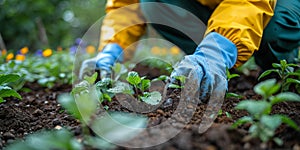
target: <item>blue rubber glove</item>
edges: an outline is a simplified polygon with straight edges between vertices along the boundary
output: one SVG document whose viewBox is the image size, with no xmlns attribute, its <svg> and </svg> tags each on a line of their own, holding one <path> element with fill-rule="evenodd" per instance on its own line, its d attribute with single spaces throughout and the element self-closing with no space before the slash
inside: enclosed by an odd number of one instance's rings
<svg viewBox="0 0 300 150">
<path fill-rule="evenodd" d="M 200 93 L 199 97 L 202 102 L 206 102 L 209 98 L 211 93 L 214 88 L 215 81 L 217 75 L 220 80 L 216 82 L 223 82 L 222 84 L 226 85 L 223 90 L 222 88 L 220 93 L 221 93 L 227 90 L 226 68 L 232 68 L 236 61 L 237 57 L 237 49 L 235 45 L 229 40 L 223 36 L 215 32 L 211 32 L 204 38 L 197 48 L 194 54 L 185 56 L 181 62 L 176 66 L 174 70 L 171 74 L 171 83 L 174 82 L 175 76 L 180 76 L 182 75 L 188 77 L 191 71 L 194 71 L 195 76 L 193 76 L 193 81 L 197 82 L 197 85 L 200 85 L 199 93 Z"/>
<path fill-rule="evenodd" d="M 114 64 L 116 62 L 122 62 L 123 60 L 123 52 L 122 48 L 117 44 L 113 43 L 105 46 L 103 50 L 95 57 L 84 61 L 81 66 L 79 76 L 80 79 L 82 79 L 87 72 L 90 71 L 100 70 L 100 76 L 101 78 L 106 77 L 110 77 L 111 73 L 111 68 Z"/>
</svg>

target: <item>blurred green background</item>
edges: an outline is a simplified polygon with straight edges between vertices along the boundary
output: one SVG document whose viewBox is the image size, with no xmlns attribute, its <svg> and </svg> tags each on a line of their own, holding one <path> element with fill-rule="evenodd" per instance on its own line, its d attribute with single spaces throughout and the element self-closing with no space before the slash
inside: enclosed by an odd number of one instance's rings
<svg viewBox="0 0 300 150">
<path fill-rule="evenodd" d="M 72 45 L 75 39 L 82 37 L 89 27 L 104 15 L 104 12 L 106 0 L 22 0 L 0 0 L 0 33 L 6 46 L 6 50 L 14 49 L 12 50 L 17 50 L 27 45 L 31 49 L 35 50 L 41 48 L 46 48 L 48 47 L 55 48 L 59 46 L 66 48 Z"/>
</svg>

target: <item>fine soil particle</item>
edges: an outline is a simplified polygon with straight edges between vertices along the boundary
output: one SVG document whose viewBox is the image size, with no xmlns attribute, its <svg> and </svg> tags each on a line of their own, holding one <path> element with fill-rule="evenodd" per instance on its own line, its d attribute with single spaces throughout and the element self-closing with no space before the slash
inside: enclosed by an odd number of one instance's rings
<svg viewBox="0 0 300 150">
<path fill-rule="evenodd" d="M 234 109 L 238 102 L 244 99 L 260 99 L 261 97 L 253 92 L 253 86 L 256 84 L 257 72 L 253 72 L 250 76 L 243 76 L 233 79 L 229 83 L 229 92 L 233 92 L 242 95 L 242 98 L 228 98 L 223 102 L 222 111 L 217 117 L 212 125 L 206 132 L 199 134 L 198 129 L 202 121 L 205 112 L 207 108 L 206 104 L 201 103 L 196 99 L 188 101 L 180 100 L 180 90 L 168 90 L 167 95 L 162 105 L 155 107 L 149 106 L 141 102 L 127 103 L 118 99 L 109 103 L 106 102 L 102 104 L 109 106 L 109 110 L 116 111 L 122 111 L 126 112 L 139 111 L 133 108 L 141 105 L 150 112 L 138 112 L 145 115 L 149 118 L 148 127 L 159 127 L 147 130 L 141 137 L 151 137 L 150 139 L 140 138 L 136 138 L 130 141 L 136 143 L 152 143 L 160 137 L 169 134 L 160 131 L 160 125 L 168 121 L 171 122 L 167 126 L 171 128 L 181 130 L 176 136 L 165 142 L 156 146 L 147 148 L 148 149 L 203 149 L 207 150 L 224 149 L 299 149 L 300 141 L 300 133 L 293 130 L 283 124 L 277 131 L 275 135 L 284 141 L 284 145 L 280 147 L 271 142 L 262 145 L 258 139 L 250 139 L 246 137 L 249 124 L 236 129 L 230 129 L 230 125 L 240 117 L 247 115 L 246 111 L 238 111 Z M 53 129 L 59 126 L 68 128 L 72 131 L 74 135 L 78 137 L 82 136 L 80 123 L 65 112 L 57 101 L 57 96 L 62 93 L 71 91 L 71 86 L 60 85 L 50 90 L 46 88 L 41 87 L 36 84 L 28 84 L 25 86 L 33 90 L 27 93 L 21 92 L 23 99 L 19 100 L 11 98 L 7 99 L 7 102 L 0 104 L 0 149 L 17 139 L 22 138 L 36 131 L 47 129 Z M 282 103 L 273 107 L 273 113 L 279 113 L 284 114 L 290 117 L 300 126 L 300 103 Z M 129 149 L 124 147 L 117 147 L 117 149 Z"/>
</svg>

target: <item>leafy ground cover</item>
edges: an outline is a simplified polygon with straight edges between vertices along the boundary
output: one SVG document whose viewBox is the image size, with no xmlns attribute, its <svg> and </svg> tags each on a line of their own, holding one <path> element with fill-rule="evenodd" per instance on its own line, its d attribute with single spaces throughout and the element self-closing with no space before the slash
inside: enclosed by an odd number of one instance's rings
<svg viewBox="0 0 300 150">
<path fill-rule="evenodd" d="M 148 149 L 299 149 L 300 143 L 300 133 L 285 124 L 280 125 L 278 129 L 274 132 L 274 136 L 283 140 L 283 145 L 278 145 L 273 141 L 262 143 L 258 138 L 249 138 L 248 131 L 252 124 L 247 123 L 236 129 L 232 129 L 231 125 L 240 118 L 250 115 L 246 111 L 235 109 L 239 102 L 245 99 L 259 100 L 263 98 L 252 89 L 258 82 L 259 70 L 250 71 L 248 75 L 241 74 L 239 78 L 232 78 L 229 82 L 229 92 L 241 95 L 239 98 L 230 96 L 226 98 L 218 115 L 211 128 L 203 134 L 198 134 L 198 127 L 203 117 L 207 104 L 187 105 L 182 112 L 196 109 L 190 122 L 186 125 L 184 115 L 179 115 L 175 118 L 177 123 L 171 124 L 174 128 L 184 128 L 180 133 L 169 141 Z M 15 98 L 8 98 L 6 102 L 0 104 L 0 134 L 1 142 L 0 147 L 3 148 L 13 143 L 16 139 L 23 138 L 37 131 L 48 129 L 54 129 L 57 131 L 62 131 L 61 127 L 65 127 L 76 140 L 79 144 L 84 138 L 85 132 L 79 120 L 68 114 L 58 101 L 58 95 L 72 90 L 72 86 L 64 84 L 55 86 L 52 88 L 43 87 L 36 82 L 31 83 L 27 83 L 23 86 L 32 89 L 30 92 L 21 91 L 22 101 Z M 160 107 L 146 114 L 148 118 L 148 127 L 156 126 L 165 121 L 173 114 L 180 103 L 180 88 L 169 90 L 165 101 L 172 103 L 172 107 Z M 299 127 L 300 121 L 300 103 L 294 102 L 275 103 L 270 114 L 281 114 L 290 117 Z M 127 112 L 131 111 L 126 105 L 122 105 L 119 101 L 112 99 L 112 102 L 104 101 L 103 104 L 109 110 Z M 134 71 L 139 72 L 141 76 L 146 76 L 151 79 L 158 77 L 160 73 L 155 74 L 155 69 L 140 65 L 135 67 Z M 158 133 L 154 129 L 142 134 L 152 135 L 153 140 L 165 133 Z M 130 141 L 137 143 L 144 143 L 145 139 L 138 138 Z M 94 149 L 84 143 L 82 147 L 77 147 L 77 149 Z M 110 149 L 127 149 L 123 147 L 109 147 Z M 154 87 L 158 92 L 162 90 L 160 86 Z M 147 139 L 147 142 L 151 143 L 151 139 Z M 137 105 L 144 102 L 139 101 Z"/>
</svg>

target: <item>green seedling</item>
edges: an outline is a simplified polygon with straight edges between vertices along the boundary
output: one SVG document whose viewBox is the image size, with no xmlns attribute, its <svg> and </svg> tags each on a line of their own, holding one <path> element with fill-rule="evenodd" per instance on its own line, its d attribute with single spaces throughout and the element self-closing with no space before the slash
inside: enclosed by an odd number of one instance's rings
<svg viewBox="0 0 300 150">
<path fill-rule="evenodd" d="M 20 78 L 20 76 L 16 74 L 0 74 L 0 103 L 5 102 L 4 98 L 9 97 L 15 97 L 19 99 L 21 99 L 21 95 L 15 90 L 8 86 L 8 84 L 19 80 Z"/>
<path fill-rule="evenodd" d="M 228 82 L 233 78 L 239 77 L 241 75 L 237 74 L 231 74 L 228 68 L 226 68 L 226 74 Z M 225 96 L 225 98 L 232 98 L 230 97 L 237 98 L 242 98 L 242 96 L 238 94 L 230 92 L 227 92 Z"/>
<path fill-rule="evenodd" d="M 276 83 L 276 79 L 270 79 L 260 83 L 254 87 L 254 91 L 262 96 L 262 99 L 258 101 L 254 100 L 244 100 L 238 103 L 235 109 L 242 110 L 246 110 L 249 114 L 249 116 L 246 116 L 239 119 L 231 126 L 235 128 L 243 124 L 249 123 L 252 125 L 249 129 L 250 137 L 255 138 L 259 138 L 262 142 L 267 142 L 271 139 L 279 145 L 283 144 L 281 139 L 274 137 L 276 129 L 283 123 L 293 128 L 298 131 L 300 131 L 300 129 L 294 121 L 287 116 L 281 114 L 277 114 L 271 115 L 272 107 L 274 105 L 281 102 L 287 102 L 289 101 L 300 102 L 300 96 L 294 93 L 290 92 L 285 92 L 274 95 L 280 88 L 280 84 Z"/>
<path fill-rule="evenodd" d="M 162 97 L 160 93 L 156 91 L 150 92 L 149 93 L 149 89 L 151 85 L 151 80 L 147 79 L 144 77 L 140 77 L 138 73 L 134 71 L 130 71 L 132 72 L 129 72 L 127 77 L 126 79 L 129 84 L 122 82 L 120 82 L 120 81 L 115 84 L 115 87 L 108 89 L 108 92 L 115 93 L 115 94 L 120 93 L 127 94 L 137 99 L 145 102 L 151 105 L 157 105 L 161 101 Z"/>
<path fill-rule="evenodd" d="M 180 83 L 170 83 L 168 86 L 169 88 L 180 89 L 184 88 L 184 85 L 186 81 L 186 77 L 182 75 L 180 76 L 175 76 L 174 79 Z"/>
<path fill-rule="evenodd" d="M 281 92 L 286 91 L 288 90 L 290 85 L 293 83 L 299 86 L 300 82 L 299 77 L 300 79 L 300 71 L 294 72 L 294 68 L 292 67 L 299 67 L 299 65 L 291 63 L 287 63 L 286 60 L 282 60 L 281 59 L 280 64 L 276 63 L 273 63 L 272 65 L 274 69 L 267 70 L 260 75 L 258 79 L 259 80 L 264 77 L 272 73 L 274 73 L 278 74 L 281 80 L 281 84 L 282 84 L 281 88 Z M 299 79 L 292 78 L 292 76 L 295 76 Z"/>
</svg>

